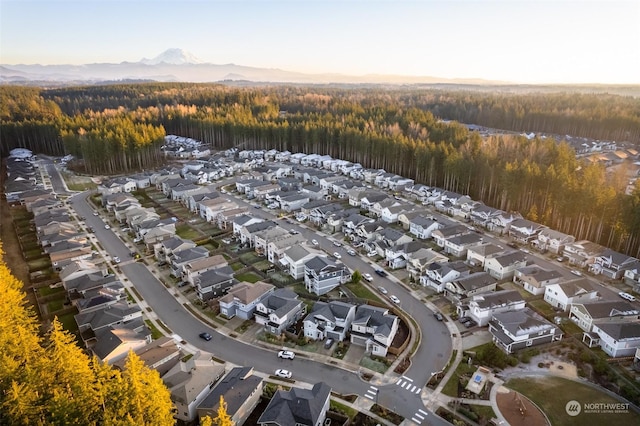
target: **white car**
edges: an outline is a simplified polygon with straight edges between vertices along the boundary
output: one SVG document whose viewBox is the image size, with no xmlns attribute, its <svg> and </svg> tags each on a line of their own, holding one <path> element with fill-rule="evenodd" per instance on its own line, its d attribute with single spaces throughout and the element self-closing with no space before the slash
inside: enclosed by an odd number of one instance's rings
<svg viewBox="0 0 640 426">
<path fill-rule="evenodd" d="M 113 258 L 113 261 L 117 264 L 118 264 L 122 261 L 121 260 L 120 258 L 116 256 L 116 257 Z"/>
<path fill-rule="evenodd" d="M 400 304 L 400 300 L 394 295 L 391 295 L 390 298 L 390 300 L 396 304 Z"/>
<path fill-rule="evenodd" d="M 577 276 L 582 276 L 583 274 L 579 271 L 575 270 L 571 270 L 570 273 Z"/>
<path fill-rule="evenodd" d="M 290 371 L 283 369 L 279 369 L 275 371 L 275 376 L 282 378 L 291 378 L 292 374 Z"/>
<path fill-rule="evenodd" d="M 103 227 L 108 230 L 111 228 L 110 225 L 108 225 L 108 224 Z"/>
<path fill-rule="evenodd" d="M 94 216 L 98 216 L 100 214 L 98 212 L 94 211 L 93 214 Z"/>
<path fill-rule="evenodd" d="M 355 250 L 351 249 L 350 248 L 347 252 L 349 255 L 353 256 L 357 255 L 356 254 Z"/>
<path fill-rule="evenodd" d="M 384 287 L 380 286 L 379 285 L 378 289 L 380 292 L 381 293 L 386 295 L 388 292 Z M 396 296 L 391 296 L 394 297 Z"/>
<path fill-rule="evenodd" d="M 364 279 L 369 282 L 373 281 L 373 277 L 369 274 L 367 273 L 366 272 L 363 276 Z"/>
<path fill-rule="evenodd" d="M 312 245 L 317 246 L 319 245 L 318 241 L 314 239 L 311 241 Z"/>
<path fill-rule="evenodd" d="M 341 247 L 343 245 L 339 242 L 335 241 L 334 240 L 333 245 L 337 247 Z"/>
<path fill-rule="evenodd" d="M 294 359 L 295 355 L 295 353 L 291 351 L 285 350 L 283 350 L 278 352 L 278 356 L 279 358 L 288 359 Z"/>
<path fill-rule="evenodd" d="M 334 252 L 333 255 L 336 259 L 341 259 L 341 255 L 337 252 Z"/>
</svg>

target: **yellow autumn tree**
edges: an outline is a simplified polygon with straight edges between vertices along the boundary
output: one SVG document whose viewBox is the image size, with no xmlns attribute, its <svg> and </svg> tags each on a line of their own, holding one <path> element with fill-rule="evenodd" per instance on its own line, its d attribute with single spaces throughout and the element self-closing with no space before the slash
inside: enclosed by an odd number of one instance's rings
<svg viewBox="0 0 640 426">
<path fill-rule="evenodd" d="M 219 406 L 217 412 L 217 417 L 213 421 L 216 426 L 232 426 L 232 422 L 231 417 L 227 412 L 227 404 L 224 399 L 225 398 L 220 394 Z"/>
</svg>

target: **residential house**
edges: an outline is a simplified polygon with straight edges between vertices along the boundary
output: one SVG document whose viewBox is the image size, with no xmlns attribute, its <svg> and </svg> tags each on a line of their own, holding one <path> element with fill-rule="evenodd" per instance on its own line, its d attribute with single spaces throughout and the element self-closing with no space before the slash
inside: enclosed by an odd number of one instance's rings
<svg viewBox="0 0 640 426">
<path fill-rule="evenodd" d="M 316 302 L 313 306 L 312 310 L 304 320 L 304 336 L 312 340 L 323 340 L 330 337 L 336 341 L 342 341 L 346 338 L 351 326 L 352 321 L 355 317 L 356 305 L 339 301 L 330 301 L 329 303 L 323 302 Z"/>
<path fill-rule="evenodd" d="M 397 316 L 390 314 L 388 308 L 376 307 L 369 305 L 359 305 L 356 309 L 356 313 L 351 325 L 351 330 L 350 339 L 351 343 L 360 346 L 364 346 L 367 353 L 376 356 L 386 356 L 389 348 L 397 331 L 399 320 Z"/>
<path fill-rule="evenodd" d="M 492 216 L 490 221 L 487 225 L 487 227 L 490 231 L 495 232 L 502 234 L 508 231 L 510 224 L 517 219 L 521 219 L 522 217 L 519 213 L 515 212 L 508 213 L 500 211 L 500 213 Z"/>
<path fill-rule="evenodd" d="M 230 319 L 236 316 L 242 319 L 247 320 L 252 319 L 258 303 L 273 293 L 275 288 L 273 285 L 259 281 L 253 284 L 243 282 L 231 287 L 227 293 L 219 299 L 220 313 Z"/>
<path fill-rule="evenodd" d="M 602 300 L 590 302 L 572 303 L 569 314 L 569 318 L 585 331 L 590 333 L 595 325 L 606 323 L 626 321 L 635 321 L 640 319 L 640 311 L 630 303 L 625 301 Z"/>
<path fill-rule="evenodd" d="M 167 262 L 169 261 L 169 257 L 175 252 L 183 250 L 189 248 L 193 248 L 197 246 L 193 241 L 189 240 L 182 239 L 182 237 L 174 236 L 154 245 L 154 255 L 158 263 Z"/>
<path fill-rule="evenodd" d="M 422 278 L 432 263 L 448 262 L 448 257 L 429 248 L 420 248 L 420 249 L 408 255 L 408 258 L 406 268 L 412 278 L 417 279 L 415 280 Z"/>
<path fill-rule="evenodd" d="M 230 226 L 232 230 L 234 219 L 241 216 L 246 216 L 248 209 L 247 207 L 241 207 L 233 209 L 226 210 L 219 212 L 216 219 L 218 228 L 222 230 L 227 230 Z"/>
<path fill-rule="evenodd" d="M 529 243 L 537 239 L 537 235 L 544 229 L 546 228 L 545 226 L 525 219 L 520 218 L 512 221 L 508 228 L 508 235 L 515 239 L 524 243 Z"/>
<path fill-rule="evenodd" d="M 562 254 L 567 259 L 568 263 L 582 267 L 586 267 L 595 262 L 595 258 L 605 251 L 606 248 L 598 244 L 586 240 L 582 240 L 572 243 L 566 244 Z"/>
<path fill-rule="evenodd" d="M 257 254 L 262 256 L 266 256 L 267 254 L 268 245 L 274 241 L 291 236 L 289 232 L 279 226 L 274 226 L 254 233 L 253 238 L 254 248 Z"/>
<path fill-rule="evenodd" d="M 385 249 L 385 259 L 388 266 L 393 269 L 405 268 L 411 255 L 416 252 L 422 249 L 427 249 L 421 241 L 412 241 L 396 246 L 390 246 Z"/>
<path fill-rule="evenodd" d="M 105 180 L 97 187 L 98 191 L 103 195 L 119 193 L 128 193 L 133 191 L 137 189 L 136 185 L 136 181 L 126 177 L 117 177 L 117 178 Z"/>
<path fill-rule="evenodd" d="M 142 317 L 142 309 L 136 304 L 130 304 L 125 300 L 119 300 L 117 302 L 96 310 L 86 310 L 75 315 L 74 317 L 78 327 L 80 335 L 87 348 L 91 348 L 95 344 L 97 336 L 97 332 L 102 329 L 124 325 L 129 325 L 131 329 L 138 331 L 145 327 Z"/>
<path fill-rule="evenodd" d="M 130 351 L 134 351 L 144 347 L 152 341 L 151 332 L 141 320 L 132 323 L 114 325 L 96 330 L 94 331 L 95 339 L 95 343 L 90 346 L 91 352 L 104 363 L 112 364 L 114 362 L 125 358 Z"/>
<path fill-rule="evenodd" d="M 269 229 L 279 227 L 276 223 L 272 221 L 261 221 L 263 222 L 254 223 L 244 226 L 240 230 L 240 235 L 239 235 L 241 243 L 249 247 L 255 247 L 255 236 L 262 231 Z"/>
<path fill-rule="evenodd" d="M 504 247 L 490 243 L 486 243 L 478 246 L 469 247 L 467 251 L 467 263 L 473 266 L 478 266 L 484 268 L 487 260 L 491 258 L 499 255 L 505 251 Z"/>
<path fill-rule="evenodd" d="M 449 262 L 446 260 L 438 262 L 431 263 L 426 270 L 424 275 L 420 276 L 420 282 L 423 286 L 432 288 L 439 293 L 441 293 L 446 289 L 446 284 L 462 277 L 470 275 L 471 268 L 465 263 L 461 261 Z"/>
<path fill-rule="evenodd" d="M 184 277 L 184 281 L 189 283 L 191 286 L 195 286 L 195 278 L 200 275 L 206 272 L 222 268 L 228 266 L 228 263 L 224 256 L 220 255 L 215 255 L 195 260 L 195 261 L 186 263 L 183 267 L 182 276 Z"/>
<path fill-rule="evenodd" d="M 209 200 L 215 199 L 220 197 L 217 191 L 216 191 L 211 187 L 201 187 L 200 192 L 192 193 L 188 196 L 186 201 L 186 205 L 190 212 L 196 213 L 200 214 L 200 203 Z"/>
<path fill-rule="evenodd" d="M 299 245 L 305 242 L 306 238 L 300 234 L 292 235 L 288 233 L 287 234 L 275 240 L 271 241 L 267 244 L 267 258 L 271 263 L 276 264 L 281 264 L 281 261 L 284 257 L 285 252 L 292 247 Z"/>
<path fill-rule="evenodd" d="M 589 336 L 583 337 L 583 342 L 589 337 L 589 348 L 594 343 L 598 343 L 602 350 L 610 356 L 614 358 L 621 357 L 632 357 L 640 347 L 640 322 L 625 322 L 616 322 L 602 323 L 594 325 L 591 333 L 584 333 Z M 591 338 L 595 335 L 597 339 Z"/>
<path fill-rule="evenodd" d="M 527 258 L 526 254 L 520 251 L 512 251 L 507 253 L 496 255 L 485 260 L 484 271 L 488 272 L 493 277 L 499 280 L 501 280 L 513 277 L 516 270 L 527 265 Z"/>
<path fill-rule="evenodd" d="M 409 232 L 417 238 L 422 239 L 428 239 L 432 237 L 433 232 L 445 226 L 444 224 L 438 221 L 433 218 L 428 217 L 419 215 L 410 221 L 409 228 Z"/>
<path fill-rule="evenodd" d="M 171 265 L 171 275 L 180 279 L 184 279 L 183 274 L 184 266 L 189 263 L 209 256 L 209 251 L 204 247 L 198 246 L 184 249 L 177 251 L 173 251 L 171 255 L 167 256 L 167 260 Z"/>
<path fill-rule="evenodd" d="M 258 425 L 263 426 L 294 425 L 299 426 L 320 426 L 325 425 L 326 413 L 329 410 L 331 389 L 327 384 L 321 382 L 316 384 L 310 389 L 302 389 L 293 387 L 289 390 L 277 390 L 267 407 L 258 420 Z"/>
<path fill-rule="evenodd" d="M 447 226 L 434 230 L 431 235 L 437 245 L 444 248 L 446 240 L 455 236 L 459 236 L 465 234 L 471 233 L 467 226 L 460 224 L 455 224 L 453 225 Z"/>
<path fill-rule="evenodd" d="M 306 290 L 319 296 L 327 293 L 339 285 L 345 283 L 352 278 L 349 270 L 344 264 L 335 262 L 325 257 L 320 256 L 316 256 L 305 263 L 304 281 Z"/>
<path fill-rule="evenodd" d="M 623 278 L 625 283 L 631 286 L 635 292 L 640 292 L 640 261 L 636 261 L 632 263 L 634 264 L 629 265 L 627 270 L 625 269 Z"/>
<path fill-rule="evenodd" d="M 612 250 L 607 247 L 602 253 L 595 257 L 594 262 L 590 267 L 591 271 L 596 274 L 602 274 L 608 278 L 617 280 L 622 278 L 625 270 L 633 267 L 637 259 L 621 253 Z"/>
<path fill-rule="evenodd" d="M 457 310 L 459 316 L 467 316 L 474 320 L 479 326 L 483 326 L 487 325 L 494 315 L 498 313 L 521 310 L 525 308 L 526 302 L 517 290 L 499 290 L 501 291 L 490 292 L 472 296 L 471 298 L 458 305 Z"/>
<path fill-rule="evenodd" d="M 519 350 L 543 344 L 561 340 L 563 335 L 559 328 L 531 310 L 527 308 L 521 310 L 498 313 L 494 314 L 489 324 L 489 331 L 492 336 L 494 344 L 507 353 L 511 354 Z"/>
<path fill-rule="evenodd" d="M 238 204 L 236 202 L 228 200 L 223 197 L 218 198 L 203 200 L 198 203 L 198 210 L 201 218 L 205 219 L 208 223 L 216 222 L 217 220 L 218 214 L 227 210 L 238 208 Z"/>
<path fill-rule="evenodd" d="M 566 244 L 575 242 L 575 237 L 560 232 L 549 228 L 543 228 L 537 235 L 537 239 L 533 240 L 532 244 L 542 251 L 548 251 L 557 254 L 561 254 L 563 251 Z"/>
<path fill-rule="evenodd" d="M 279 335 L 290 326 L 299 320 L 305 313 L 305 304 L 300 300 L 298 300 L 298 295 L 291 291 L 286 289 L 278 289 L 257 304 L 254 316 L 256 323 L 263 325 L 265 330 L 270 333 L 275 335 Z"/>
<path fill-rule="evenodd" d="M 487 227 L 493 218 L 505 213 L 500 210 L 490 207 L 483 204 L 477 204 L 470 213 L 470 217 L 472 222 L 476 225 Z"/>
<path fill-rule="evenodd" d="M 310 201 L 310 197 L 307 195 L 299 193 L 301 194 L 293 194 L 285 197 L 281 197 L 280 205 L 281 209 L 287 212 L 293 212 L 301 209 L 303 205 Z"/>
<path fill-rule="evenodd" d="M 306 262 L 323 253 L 321 252 L 310 248 L 306 248 L 300 245 L 295 245 L 285 251 L 283 257 L 279 260 L 282 266 L 295 280 L 299 280 L 305 276 L 305 266 Z"/>
<path fill-rule="evenodd" d="M 177 364 L 184 355 L 181 351 L 180 347 L 174 338 L 167 336 L 163 336 L 158 339 L 154 340 L 148 344 L 133 351 L 147 367 L 157 371 L 162 378 L 173 366 Z M 111 365 L 121 371 L 125 369 L 126 357 L 111 362 Z"/>
<path fill-rule="evenodd" d="M 445 295 L 457 300 L 461 300 L 472 296 L 478 294 L 490 292 L 496 290 L 497 281 L 486 272 L 478 272 L 462 276 L 446 283 L 445 284 Z"/>
<path fill-rule="evenodd" d="M 253 367 L 235 367 L 228 372 L 215 386 L 198 406 L 197 411 L 198 417 L 201 419 L 208 416 L 212 419 L 216 418 L 218 414 L 220 400 L 222 398 L 225 404 L 226 412 L 229 416 L 233 425 L 242 425 L 253 411 L 259 402 L 263 389 L 263 379 L 253 373 Z"/>
<path fill-rule="evenodd" d="M 162 378 L 171 395 L 171 399 L 175 408 L 175 412 L 174 417 L 178 420 L 187 423 L 194 421 L 197 416 L 197 408 L 204 400 L 214 385 L 223 375 L 225 370 L 224 365 L 215 363 L 210 354 L 198 352 L 191 357 L 186 357 L 167 372 Z"/>
<path fill-rule="evenodd" d="M 481 245 L 483 241 L 483 237 L 476 233 L 468 233 L 449 237 L 445 239 L 444 251 L 454 257 L 462 257 L 466 258 L 468 249 L 475 246 Z"/>
<path fill-rule="evenodd" d="M 541 295 L 545 293 L 545 287 L 551 284 L 559 284 L 562 279 L 562 274 L 556 270 L 548 270 L 536 265 L 531 265 L 516 269 L 514 273 L 513 282 L 517 284 L 522 285 L 525 290 L 534 295 Z"/>
<path fill-rule="evenodd" d="M 227 293 L 228 289 L 233 285 L 233 270 L 228 266 L 224 266 L 201 273 L 193 278 L 194 287 L 196 291 L 196 295 L 200 300 L 205 302 L 214 298 L 219 297 Z"/>
<path fill-rule="evenodd" d="M 556 284 L 550 284 L 545 287 L 544 300 L 554 308 L 567 312 L 573 303 L 585 303 L 602 300 L 602 295 L 599 287 L 594 284 L 589 280 L 585 278 L 581 278 L 570 281 Z"/>
</svg>

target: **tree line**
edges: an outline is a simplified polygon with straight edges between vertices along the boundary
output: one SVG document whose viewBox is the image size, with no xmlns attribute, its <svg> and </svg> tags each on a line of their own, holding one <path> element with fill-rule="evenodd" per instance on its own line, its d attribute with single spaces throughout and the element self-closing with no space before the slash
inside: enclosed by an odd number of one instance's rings
<svg viewBox="0 0 640 426">
<path fill-rule="evenodd" d="M 568 93 L 512 94 L 412 89 L 358 89 L 288 86 L 256 88 L 236 88 L 219 85 L 197 84 L 150 83 L 146 84 L 80 87 L 21 92 L 23 106 L 29 97 L 37 97 L 35 117 L 41 120 L 47 107 L 53 111 L 51 125 L 58 129 L 65 151 L 83 158 L 91 173 L 127 171 L 147 167 L 159 161 L 157 148 L 165 132 L 202 140 L 216 150 L 237 146 L 243 149 L 272 149 L 325 154 L 359 163 L 368 168 L 380 168 L 412 178 L 418 182 L 466 194 L 491 206 L 509 211 L 518 211 L 528 218 L 579 238 L 588 239 L 635 256 L 640 253 L 639 207 L 634 197 L 623 195 L 628 178 L 623 167 L 609 174 L 602 166 L 577 159 L 569 144 L 548 138 L 527 139 L 516 134 L 484 137 L 451 119 L 456 117 L 493 127 L 512 128 L 525 125 L 527 131 L 586 132 L 606 136 L 625 135 L 634 141 L 640 128 L 640 104 L 637 99 L 623 96 Z M 18 109 L 0 107 L 2 120 L 11 119 Z"/>
</svg>

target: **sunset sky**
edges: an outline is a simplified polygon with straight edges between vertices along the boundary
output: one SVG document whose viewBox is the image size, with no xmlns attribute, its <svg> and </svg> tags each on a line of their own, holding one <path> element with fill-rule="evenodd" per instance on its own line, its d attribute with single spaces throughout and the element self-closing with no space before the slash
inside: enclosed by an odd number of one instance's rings
<svg viewBox="0 0 640 426">
<path fill-rule="evenodd" d="M 640 83 L 640 1 L 484 1 L 445 1 L 441 0 L 397 1 L 280 1 L 104 0 L 60 1 L 0 0 L 0 64 L 78 64 L 98 62 L 133 62 L 154 57 L 169 48 L 182 48 L 205 62 L 275 68 L 309 73 L 388 74 L 461 78 L 477 78 L 524 83 Z"/>
</svg>

